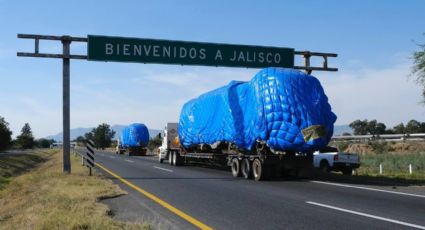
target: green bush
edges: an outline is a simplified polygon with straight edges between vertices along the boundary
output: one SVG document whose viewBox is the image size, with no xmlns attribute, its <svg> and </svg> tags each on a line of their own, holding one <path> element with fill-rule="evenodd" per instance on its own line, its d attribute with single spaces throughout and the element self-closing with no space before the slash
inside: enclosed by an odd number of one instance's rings
<svg viewBox="0 0 425 230">
<path fill-rule="evenodd" d="M 373 149 L 374 152 L 378 154 L 386 153 L 389 152 L 390 148 L 390 145 L 385 141 L 373 141 L 369 143 Z"/>
</svg>

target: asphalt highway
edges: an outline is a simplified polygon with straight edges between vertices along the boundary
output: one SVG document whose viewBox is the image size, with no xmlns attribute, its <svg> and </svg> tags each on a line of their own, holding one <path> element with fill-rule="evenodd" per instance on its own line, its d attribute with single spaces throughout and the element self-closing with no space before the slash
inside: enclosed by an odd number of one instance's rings
<svg viewBox="0 0 425 230">
<path fill-rule="evenodd" d="M 134 215 L 140 214 L 146 219 L 152 219 L 164 228 L 177 229 L 195 229 L 200 227 L 196 223 L 215 229 L 416 229 L 425 229 L 425 187 L 393 187 L 345 184 L 301 179 L 287 178 L 280 180 L 258 182 L 232 177 L 230 171 L 194 166 L 171 166 L 166 163 L 161 165 L 155 157 L 132 157 L 103 152 L 96 152 L 95 160 L 99 165 L 98 169 L 117 183 L 132 196 L 132 201 L 115 204 L 119 209 Z M 163 201 L 179 212 L 188 216 L 189 221 L 159 203 Z M 155 198 L 150 197 L 142 192 L 153 194 Z"/>
</svg>

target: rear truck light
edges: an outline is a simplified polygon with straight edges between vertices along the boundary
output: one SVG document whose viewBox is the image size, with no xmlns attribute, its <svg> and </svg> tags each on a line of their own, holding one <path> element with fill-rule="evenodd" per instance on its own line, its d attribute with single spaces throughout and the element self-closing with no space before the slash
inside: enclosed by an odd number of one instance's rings
<svg viewBox="0 0 425 230">
<path fill-rule="evenodd" d="M 339 157 L 337 153 L 336 155 L 334 155 L 333 159 L 334 161 L 338 161 Z"/>
</svg>

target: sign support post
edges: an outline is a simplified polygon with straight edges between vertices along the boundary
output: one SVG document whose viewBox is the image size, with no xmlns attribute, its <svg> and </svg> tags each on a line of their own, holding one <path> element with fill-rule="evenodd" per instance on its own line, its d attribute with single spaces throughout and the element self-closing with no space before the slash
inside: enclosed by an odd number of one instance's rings
<svg viewBox="0 0 425 230">
<path fill-rule="evenodd" d="M 29 39 L 34 39 L 34 53 L 22 52 L 18 52 L 16 56 L 25 57 L 50 58 L 58 58 L 62 59 L 63 65 L 63 109 L 63 172 L 67 173 L 71 173 L 70 150 L 70 82 L 70 59 L 78 59 L 87 60 L 87 55 L 70 55 L 70 45 L 72 41 L 79 42 L 87 42 L 87 38 L 64 36 L 37 35 L 25 34 L 18 34 L 18 38 Z M 61 41 L 63 48 L 62 54 L 56 54 L 40 53 L 39 48 L 39 40 L 52 40 Z"/>
<path fill-rule="evenodd" d="M 71 41 L 69 36 L 63 36 L 61 41 L 63 45 L 63 57 L 64 55 L 63 62 L 63 170 L 67 173 L 71 173 L 70 152 L 70 61 L 69 57 L 70 51 L 70 45 Z"/>
</svg>

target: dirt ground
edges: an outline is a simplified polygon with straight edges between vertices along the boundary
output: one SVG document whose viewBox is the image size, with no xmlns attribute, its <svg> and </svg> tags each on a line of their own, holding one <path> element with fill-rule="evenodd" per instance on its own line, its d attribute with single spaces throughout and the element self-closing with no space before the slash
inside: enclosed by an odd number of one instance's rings
<svg viewBox="0 0 425 230">
<path fill-rule="evenodd" d="M 425 152 L 425 141 L 397 142 L 378 142 L 374 142 L 364 143 L 349 143 L 341 146 L 346 147 L 339 151 L 362 154 L 367 154 L 383 152 L 399 153 L 401 154 L 406 153 L 410 153 Z"/>
</svg>

